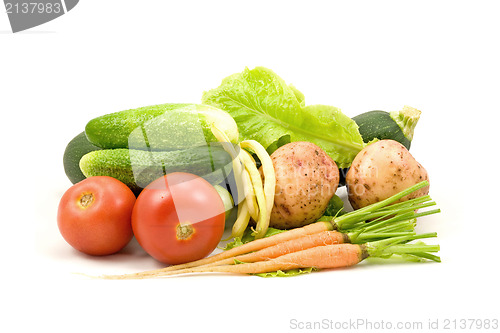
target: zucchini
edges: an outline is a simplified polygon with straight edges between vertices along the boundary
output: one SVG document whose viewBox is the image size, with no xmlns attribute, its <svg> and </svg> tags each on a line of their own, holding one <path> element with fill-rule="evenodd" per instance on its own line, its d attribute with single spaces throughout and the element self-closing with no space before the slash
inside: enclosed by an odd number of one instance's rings
<svg viewBox="0 0 500 333">
<path fill-rule="evenodd" d="M 405 105 L 400 111 L 389 112 L 377 110 L 364 113 L 352 118 L 359 127 L 359 131 L 365 143 L 369 142 L 375 139 L 391 139 L 399 142 L 409 149 L 413 138 L 414 130 L 420 117 L 421 111 Z"/>
<path fill-rule="evenodd" d="M 81 133 L 74 137 L 67 145 L 63 155 L 63 163 L 65 172 L 69 180 L 74 184 L 75 184 L 86 178 L 80 169 L 79 164 L 81 157 L 88 153 L 94 151 L 102 149 L 94 145 L 88 141 L 86 137 L 85 132 L 81 132 Z"/>
<path fill-rule="evenodd" d="M 160 152 L 129 149 L 107 149 L 90 152 L 82 157 L 79 164 L 82 171 L 86 177 L 97 176 L 109 176 L 118 179 L 127 185 L 137 194 L 152 181 L 166 174 L 173 172 L 186 172 L 195 174 L 204 178 L 212 184 L 217 184 L 223 181 L 232 169 L 232 160 L 230 156 L 220 145 L 214 144 L 181 150 Z"/>
<path fill-rule="evenodd" d="M 232 117 L 226 112 L 211 106 L 192 104 L 162 104 L 116 112 L 95 118 L 88 122 L 85 128 L 85 132 L 90 142 L 105 149 L 113 149 L 124 148 L 160 151 L 182 149 L 203 145 L 210 142 L 217 142 L 210 129 L 213 123 L 228 136 L 231 142 L 238 143 L 238 128 Z"/>
</svg>

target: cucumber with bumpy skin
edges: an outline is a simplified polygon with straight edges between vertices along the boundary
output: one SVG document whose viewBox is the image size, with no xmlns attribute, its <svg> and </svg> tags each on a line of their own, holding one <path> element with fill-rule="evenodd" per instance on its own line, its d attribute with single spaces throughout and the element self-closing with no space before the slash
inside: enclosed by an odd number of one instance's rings
<svg viewBox="0 0 500 333">
<path fill-rule="evenodd" d="M 211 131 L 211 126 L 214 125 L 226 134 L 232 143 L 238 143 L 238 128 L 233 118 L 226 112 L 211 106 L 195 104 L 161 104 L 107 114 L 93 119 L 87 123 L 85 131 L 89 141 L 98 146 L 107 149 L 113 149 L 124 148 L 161 151 L 183 149 L 202 145 L 212 142 L 217 142 Z"/>
<path fill-rule="evenodd" d="M 400 111 L 389 112 L 377 110 L 364 113 L 352 118 L 359 127 L 359 131 L 365 143 L 369 142 L 375 139 L 383 140 L 386 139 L 391 139 L 399 142 L 409 149 L 413 138 L 414 130 L 420 117 L 421 111 L 405 105 Z"/>
<path fill-rule="evenodd" d="M 217 144 L 212 144 L 208 146 L 202 146 L 182 150 L 158 152 L 128 149 L 109 149 L 94 151 L 83 156 L 80 161 L 80 167 L 85 177 L 98 176 L 109 176 L 120 180 L 132 189 L 136 194 L 150 183 L 163 175 L 174 172 L 185 172 L 195 174 L 204 178 L 212 184 L 221 183 L 231 171 L 232 160 L 229 154 Z"/>
<path fill-rule="evenodd" d="M 161 115 L 170 110 L 180 107 L 188 106 L 190 104 L 160 104 L 150 106 L 110 113 L 93 119 L 88 122 L 85 128 L 85 132 L 89 141 L 95 145 L 105 149 L 128 148 L 128 143 L 129 135 L 138 127 L 144 123 Z"/>
<path fill-rule="evenodd" d="M 69 180 L 74 184 L 78 183 L 86 178 L 80 169 L 79 164 L 81 157 L 90 152 L 98 150 L 101 150 L 101 148 L 94 145 L 88 141 L 86 137 L 85 132 L 81 132 L 81 133 L 74 137 L 68 144 L 64 152 L 63 157 L 63 163 L 65 172 Z"/>
</svg>

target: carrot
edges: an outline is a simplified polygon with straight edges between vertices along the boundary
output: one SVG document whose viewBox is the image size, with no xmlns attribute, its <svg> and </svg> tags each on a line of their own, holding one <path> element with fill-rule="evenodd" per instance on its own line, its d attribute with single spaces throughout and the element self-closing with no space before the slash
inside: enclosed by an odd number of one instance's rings
<svg viewBox="0 0 500 333">
<path fill-rule="evenodd" d="M 270 246 L 257 251 L 232 257 L 211 263 L 203 266 L 205 267 L 232 264 L 236 261 L 239 261 L 247 263 L 271 259 L 282 255 L 299 251 L 318 246 L 346 243 L 358 244 L 373 240 L 374 241 L 389 238 L 415 235 L 413 230 L 416 220 L 414 219 L 386 226 L 384 222 L 379 222 L 379 229 L 374 225 L 370 225 L 370 231 L 368 232 L 361 228 L 350 233 L 345 233 L 331 230 L 323 231 L 318 233 L 305 235 L 299 238 L 293 239 Z"/>
<path fill-rule="evenodd" d="M 416 209 L 429 206 L 436 203 L 425 203 L 430 197 L 423 199 L 417 198 L 410 200 L 404 202 L 404 205 L 398 204 L 397 208 L 391 209 L 386 206 L 416 190 L 428 185 L 428 181 L 423 181 L 389 198 L 382 201 L 365 207 L 356 211 L 334 218 L 330 221 L 324 221 L 318 222 L 299 228 L 293 229 L 265 238 L 258 239 L 210 257 L 187 263 L 163 268 L 158 270 L 146 271 L 137 273 L 122 275 L 121 278 L 137 278 L 161 274 L 161 273 L 205 265 L 251 252 L 256 251 L 290 240 L 296 239 L 306 235 L 313 234 L 329 230 L 339 230 L 341 231 L 352 230 L 353 232 L 370 231 L 370 229 L 361 229 L 374 227 L 377 223 L 389 225 L 427 215 L 439 212 L 439 210 L 435 210 L 417 213 Z M 376 219 L 368 224 L 365 222 L 371 219 Z"/>
<path fill-rule="evenodd" d="M 200 267 L 192 269 L 193 272 L 225 272 L 230 273 L 253 274 L 271 272 L 273 271 L 312 267 L 319 269 L 345 267 L 355 265 L 367 257 L 366 252 L 362 245 L 350 244 L 337 244 L 329 245 L 319 246 L 283 255 L 273 259 L 254 263 L 245 263 L 234 265 L 230 265 L 211 267 Z M 179 273 L 174 271 L 173 273 Z"/>
<path fill-rule="evenodd" d="M 210 264 L 214 262 L 259 250 L 286 241 L 299 238 L 304 235 L 313 234 L 327 230 L 332 230 L 332 224 L 327 221 L 322 222 L 317 222 L 300 228 L 294 229 L 270 236 L 271 237 L 257 239 L 245 244 L 215 255 L 199 260 L 178 265 L 170 266 L 161 269 L 117 276 L 114 278 L 138 278 L 153 275 L 159 273 L 183 269 Z"/>
<path fill-rule="evenodd" d="M 436 234 L 424 234 L 424 236 L 417 235 L 412 231 L 415 220 L 398 222 L 396 225 L 387 226 L 383 222 L 380 222 L 381 227 L 378 229 L 371 228 L 371 232 L 366 233 L 361 229 L 351 233 L 344 233 L 330 230 L 306 235 L 270 246 L 257 251 L 228 258 L 219 260 L 211 263 L 196 266 L 196 268 L 202 267 L 204 268 L 225 265 L 230 265 L 236 262 L 243 262 L 248 263 L 266 260 L 276 258 L 283 255 L 300 251 L 319 246 L 347 243 L 363 243 L 370 239 L 377 240 L 393 238 L 405 236 L 411 239 L 432 237 Z M 166 272 L 175 272 L 179 274 L 192 272 L 192 268 L 183 268 L 185 269 L 167 270 L 166 269 L 119 276 L 108 276 L 105 278 L 144 278 L 157 276 L 161 276 Z"/>
<path fill-rule="evenodd" d="M 258 251 L 245 254 L 221 260 L 207 265 L 203 265 L 203 267 L 233 264 L 235 260 L 247 263 L 271 259 L 278 257 L 282 255 L 299 251 L 318 246 L 345 243 L 350 243 L 349 235 L 336 231 L 324 231 L 319 233 L 306 235 L 299 238 L 290 240 L 262 249 Z"/>
<path fill-rule="evenodd" d="M 395 254 L 408 255 L 440 262 L 440 258 L 428 252 L 439 252 L 439 245 L 413 244 L 405 244 L 409 240 L 420 238 L 435 237 L 435 233 L 412 236 L 397 237 L 365 244 L 344 244 L 322 245 L 282 255 L 272 259 L 249 263 L 244 263 L 232 265 L 208 266 L 202 266 L 178 271 L 162 272 L 156 277 L 193 273 L 219 272 L 224 273 L 253 274 L 265 273 L 269 272 L 312 267 L 318 269 L 328 269 L 353 266 L 369 257 L 374 257 L 387 258 Z M 145 276 L 136 278 L 144 278 Z"/>
</svg>

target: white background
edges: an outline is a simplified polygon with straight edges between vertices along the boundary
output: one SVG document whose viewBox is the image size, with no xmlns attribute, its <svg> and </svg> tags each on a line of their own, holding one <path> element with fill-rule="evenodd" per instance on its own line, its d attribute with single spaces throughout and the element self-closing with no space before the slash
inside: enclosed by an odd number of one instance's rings
<svg viewBox="0 0 500 333">
<path fill-rule="evenodd" d="M 49 330 L 53 332 L 191 332 L 217 330 L 228 332 L 295 332 L 293 322 L 368 320 L 375 322 L 422 321 L 425 332 L 430 320 L 461 319 L 499 319 L 498 254 L 498 129 L 500 64 L 498 6 L 496 1 L 344 1 L 164 1 L 84 0 L 65 16 L 22 33 L 12 35 L 6 14 L 0 12 L 0 76 L 2 211 L 1 272 L 2 331 Z M 105 258 L 94 258 L 77 253 L 64 242 L 55 225 L 58 201 L 70 184 L 63 171 L 62 157 L 66 143 L 83 129 L 87 121 L 102 114 L 147 105 L 169 102 L 199 102 L 203 91 L 216 87 L 223 78 L 246 67 L 267 66 L 304 93 L 307 104 L 330 104 L 341 108 L 349 117 L 372 109 L 395 110 L 407 104 L 423 111 L 410 152 L 430 173 L 432 199 L 436 200 L 443 213 L 419 220 L 420 231 L 438 231 L 442 264 L 362 264 L 351 269 L 321 272 L 292 278 L 263 279 L 251 276 L 213 275 L 154 280 L 115 281 L 93 280 L 73 273 L 99 274 L 132 272 L 161 266 L 132 244 L 121 254 Z"/>
</svg>

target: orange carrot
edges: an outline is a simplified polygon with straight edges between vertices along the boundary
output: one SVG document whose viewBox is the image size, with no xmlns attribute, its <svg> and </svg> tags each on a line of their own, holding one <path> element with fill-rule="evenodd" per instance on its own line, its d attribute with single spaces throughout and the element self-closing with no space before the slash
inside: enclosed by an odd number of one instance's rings
<svg viewBox="0 0 500 333">
<path fill-rule="evenodd" d="M 244 254 L 221 260 L 208 264 L 197 266 L 195 267 L 205 267 L 225 265 L 229 265 L 233 264 L 237 261 L 249 263 L 271 259 L 287 254 L 323 245 L 330 245 L 346 243 L 353 243 L 358 244 L 367 242 L 369 240 L 379 240 L 393 237 L 414 235 L 415 233 L 406 229 L 413 229 L 414 220 L 410 220 L 397 223 L 393 226 L 382 226 L 381 230 L 372 227 L 372 232 L 366 233 L 362 230 L 349 233 L 328 230 L 313 234 L 306 235 L 270 246 L 257 251 Z M 407 231 L 394 232 L 390 232 L 391 229 L 402 230 Z M 385 232 L 387 229 L 389 232 Z"/>
<path fill-rule="evenodd" d="M 349 235 L 336 231 L 324 231 L 314 234 L 306 235 L 296 239 L 292 239 L 272 246 L 267 247 L 258 251 L 240 255 L 197 267 L 205 267 L 225 265 L 229 265 L 234 264 L 235 260 L 247 263 L 249 263 L 271 259 L 287 254 L 307 249 L 318 246 L 346 243 L 350 242 Z"/>
<path fill-rule="evenodd" d="M 152 274 L 141 274 L 113 275 L 101 276 L 105 279 L 138 279 L 169 276 L 191 273 L 222 272 L 227 273 L 254 274 L 308 267 L 321 268 L 332 268 L 350 266 L 356 264 L 365 258 L 365 253 L 363 249 L 363 245 L 347 244 L 337 244 L 335 245 L 326 245 L 318 246 L 304 250 L 286 254 L 269 260 L 259 261 L 251 263 L 232 264 L 214 266 L 208 265 L 170 271 L 164 271 L 157 270 Z"/>
<path fill-rule="evenodd" d="M 233 267 L 229 272 L 253 274 L 258 273 L 272 272 L 272 271 L 311 267 L 320 269 L 344 267 L 355 265 L 364 259 L 368 257 L 363 245 L 349 244 L 336 244 L 332 245 L 318 246 L 304 250 L 286 254 L 269 260 L 252 263 L 246 263 L 235 265 L 229 267 L 221 266 L 219 272 L 224 272 Z M 209 271 L 218 267 L 208 268 Z"/>
<path fill-rule="evenodd" d="M 409 220 L 396 223 L 392 226 L 386 226 L 381 222 L 381 228 L 377 229 L 375 224 L 370 226 L 371 232 L 366 233 L 364 229 L 356 230 L 351 233 L 346 233 L 329 230 L 307 235 L 286 241 L 252 252 L 235 256 L 210 263 L 196 266 L 197 267 L 209 267 L 225 265 L 231 265 L 237 262 L 242 262 L 249 263 L 271 259 L 287 254 L 319 246 L 346 243 L 364 243 L 371 240 L 383 239 L 400 236 L 410 236 L 416 234 L 412 231 L 408 231 L 408 229 L 413 230 L 414 220 Z M 128 276 L 123 276 L 123 278 L 138 278 L 151 277 L 157 275 L 162 272 L 173 271 L 166 269 L 132 274 Z M 181 269 L 175 269 L 179 274 L 183 272 L 189 272 L 190 267 Z M 400 230 L 400 232 L 392 232 L 395 230 Z"/>
<path fill-rule="evenodd" d="M 332 224 L 327 221 L 321 221 L 299 228 L 290 230 L 265 238 L 257 239 L 250 242 L 215 255 L 199 260 L 178 265 L 169 266 L 161 269 L 130 274 L 122 275 L 122 278 L 140 278 L 144 276 L 155 275 L 165 272 L 183 269 L 210 264 L 221 260 L 256 251 L 284 242 L 302 237 L 306 235 L 313 234 L 328 230 L 332 230 Z"/>
<path fill-rule="evenodd" d="M 330 245 L 350 242 L 348 235 L 337 231 L 324 231 L 319 233 L 304 236 L 297 239 L 294 239 L 271 246 L 258 251 L 238 256 L 233 259 L 231 257 L 225 260 L 236 260 L 248 263 L 276 258 L 285 254 L 291 253 L 323 245 Z"/>
<path fill-rule="evenodd" d="M 345 267 L 355 265 L 368 256 L 364 250 L 363 245 L 349 244 L 337 244 L 333 245 L 316 246 L 312 248 L 287 254 L 269 260 L 233 265 L 209 266 L 211 267 L 202 266 L 180 271 L 163 272 L 157 275 L 157 277 L 189 273 L 214 272 L 248 274 L 254 274 L 270 272 L 281 270 L 288 270 L 292 269 L 313 267 L 319 269 Z"/>
<path fill-rule="evenodd" d="M 437 233 L 428 233 L 429 234 L 403 236 L 391 238 L 364 244 L 346 244 L 346 243 L 327 245 L 321 245 L 275 257 L 270 259 L 250 263 L 246 262 L 239 264 L 230 264 L 214 266 L 210 265 L 189 268 L 180 270 L 157 272 L 151 275 L 119 276 L 104 276 L 103 278 L 111 279 L 159 277 L 192 273 L 219 272 L 228 273 L 251 274 L 255 274 L 310 267 L 318 269 L 327 269 L 352 266 L 369 257 L 376 257 L 387 258 L 395 254 L 406 255 L 406 258 L 414 259 L 414 258 L 434 260 L 439 262 L 440 258 L 429 253 L 439 251 L 439 245 L 427 245 L 422 243 L 410 244 L 406 243 L 411 240 L 422 238 L 435 237 Z"/>
</svg>

